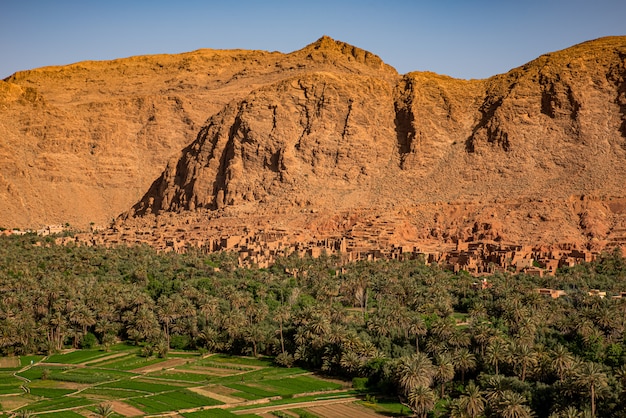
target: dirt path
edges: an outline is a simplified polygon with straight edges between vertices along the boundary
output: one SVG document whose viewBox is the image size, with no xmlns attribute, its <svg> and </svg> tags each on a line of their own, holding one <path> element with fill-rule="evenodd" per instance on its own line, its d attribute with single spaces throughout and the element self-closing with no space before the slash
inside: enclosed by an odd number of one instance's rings
<svg viewBox="0 0 626 418">
<path fill-rule="evenodd" d="M 355 397 L 345 397 L 347 398 L 330 399 L 314 401 L 294 403 L 281 405 L 267 406 L 236 411 L 232 411 L 235 415 L 268 413 L 272 411 L 293 409 L 296 408 L 309 408 L 321 406 L 350 403 L 359 399 Z"/>
</svg>

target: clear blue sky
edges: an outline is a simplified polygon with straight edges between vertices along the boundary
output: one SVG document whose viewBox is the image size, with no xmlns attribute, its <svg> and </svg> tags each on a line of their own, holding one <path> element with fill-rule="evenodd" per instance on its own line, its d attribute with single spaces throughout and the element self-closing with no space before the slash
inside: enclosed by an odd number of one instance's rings
<svg viewBox="0 0 626 418">
<path fill-rule="evenodd" d="M 49 65 L 60 65 L 86 60 L 105 60 L 137 55 L 186 52 L 202 48 L 225 49 L 256 49 L 286 52 L 297 50 L 325 35 L 373 52 L 402 73 L 413 71 L 431 71 L 460 78 L 483 78 L 510 70 L 531 60 L 544 53 L 562 49 L 584 41 L 610 35 L 626 35 L 626 0 L 374 0 L 296 1 L 264 0 L 169 1 L 97 0 L 0 0 L 0 79 L 17 71 Z"/>
</svg>

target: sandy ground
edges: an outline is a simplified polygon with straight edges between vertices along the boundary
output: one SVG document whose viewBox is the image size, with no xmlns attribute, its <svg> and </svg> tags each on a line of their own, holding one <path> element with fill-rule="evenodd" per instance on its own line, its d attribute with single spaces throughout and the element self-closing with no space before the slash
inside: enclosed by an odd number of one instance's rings
<svg viewBox="0 0 626 418">
<path fill-rule="evenodd" d="M 26 405 L 30 402 L 22 398 L 21 395 L 15 396 L 17 395 L 12 395 L 8 396 L 4 396 L 0 397 L 0 402 L 2 406 L 2 411 L 8 411 L 16 409 Z"/>
</svg>

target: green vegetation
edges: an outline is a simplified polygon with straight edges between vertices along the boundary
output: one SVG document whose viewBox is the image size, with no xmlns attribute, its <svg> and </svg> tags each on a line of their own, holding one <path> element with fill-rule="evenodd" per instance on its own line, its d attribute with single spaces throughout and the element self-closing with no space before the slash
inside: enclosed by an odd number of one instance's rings
<svg viewBox="0 0 626 418">
<path fill-rule="evenodd" d="M 77 350 L 64 354 L 58 354 L 52 355 L 47 358 L 44 363 L 78 364 L 83 363 L 92 360 L 110 355 L 109 353 L 98 350 Z"/>
<path fill-rule="evenodd" d="M 31 387 L 29 393 L 34 396 L 43 397 L 52 399 L 62 397 L 71 393 L 75 393 L 75 390 L 71 389 L 54 388 L 40 387 Z"/>
<path fill-rule="evenodd" d="M 63 397 L 50 400 L 45 400 L 29 404 L 27 408 L 22 408 L 22 410 L 27 410 L 33 412 L 43 412 L 56 410 L 63 409 L 67 409 L 91 404 L 92 402 L 85 398 L 81 397 Z"/>
<path fill-rule="evenodd" d="M 218 405 L 223 403 L 216 400 L 202 396 L 186 390 L 178 390 L 157 394 L 147 397 L 135 398 L 127 400 L 126 402 L 148 413 L 158 413 L 182 409 L 186 409 L 196 407 Z"/>
<path fill-rule="evenodd" d="M 169 384 L 151 383 L 146 381 L 142 379 L 134 379 L 132 380 L 122 380 L 114 382 L 104 384 L 99 386 L 101 388 L 110 388 L 125 389 L 147 393 L 158 393 L 167 391 L 172 390 L 172 386 Z"/>
<path fill-rule="evenodd" d="M 45 357 L 42 355 L 26 355 L 24 356 L 20 356 L 20 363 L 21 367 L 25 367 L 38 362 L 42 360 Z"/>
<path fill-rule="evenodd" d="M 0 329 L 2 333 L 0 354 L 7 356 L 6 371 L 0 371 L 0 393 L 29 400 L 25 408 L 37 412 L 94 408 L 104 399 L 123 399 L 148 414 L 219 404 L 217 400 L 184 388 L 219 385 L 235 390 L 232 396 L 247 400 L 279 396 L 272 404 L 291 403 L 317 397 L 294 397 L 303 393 L 339 389 L 341 385 L 317 379 L 312 371 L 357 383 L 359 394 L 368 395 L 371 408 L 383 408 L 387 399 L 395 399 L 385 410 L 390 415 L 435 413 L 447 416 L 533 416 L 544 418 L 580 414 L 619 418 L 626 409 L 626 299 L 610 298 L 626 289 L 626 262 L 619 253 L 601 255 L 596 262 L 560 270 L 554 278 L 499 273 L 488 278 L 492 287 L 480 291 L 471 285 L 475 279 L 464 273 L 456 274 L 416 261 L 362 262 L 344 265 L 332 258 L 286 258 L 269 269 L 241 269 L 230 254 L 207 255 L 191 250 L 185 254 L 159 254 L 147 247 L 118 248 L 60 247 L 32 235 L 0 238 Z M 554 288 L 567 292 L 557 300 L 537 294 L 536 288 Z M 90 386 L 80 393 L 72 393 L 60 383 Z M 16 356 L 20 356 L 21 376 L 31 383 L 14 378 Z M 588 294 L 591 288 L 607 292 L 606 299 Z M 202 358 L 198 353 L 218 353 Z"/>
<path fill-rule="evenodd" d="M 96 366 L 104 368 L 122 370 L 131 370 L 164 362 L 166 359 L 158 358 L 149 358 L 134 354 L 130 354 L 123 357 L 119 357 L 108 361 L 101 361 L 89 363 L 90 366 Z"/>
</svg>

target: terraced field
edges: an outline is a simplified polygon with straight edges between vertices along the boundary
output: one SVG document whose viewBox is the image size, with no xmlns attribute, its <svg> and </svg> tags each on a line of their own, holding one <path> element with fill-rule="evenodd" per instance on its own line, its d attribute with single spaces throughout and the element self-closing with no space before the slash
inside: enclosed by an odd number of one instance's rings
<svg viewBox="0 0 626 418">
<path fill-rule="evenodd" d="M 205 356 L 195 352 L 173 352 L 166 358 L 151 357 L 147 358 L 139 356 L 139 347 L 119 343 L 109 351 L 93 350 L 71 350 L 50 356 L 29 356 L 0 359 L 0 403 L 2 411 L 9 414 L 27 410 L 38 416 L 48 418 L 92 417 L 99 405 L 110 404 L 118 417 L 133 416 L 176 415 L 188 418 L 203 417 L 267 416 L 274 411 L 292 416 L 321 417 L 330 416 L 339 411 L 367 411 L 369 415 L 376 415 L 375 411 L 354 404 L 357 392 L 352 390 L 349 384 L 323 379 L 301 368 L 277 368 L 269 358 L 236 357 L 218 354 Z"/>
</svg>

